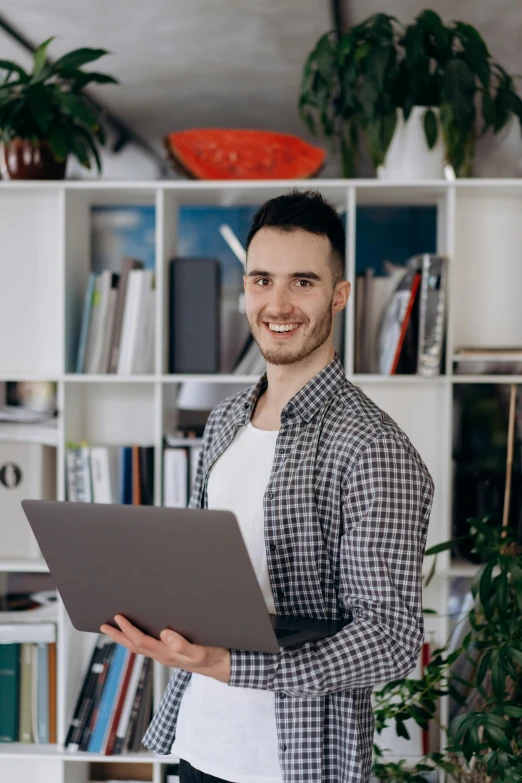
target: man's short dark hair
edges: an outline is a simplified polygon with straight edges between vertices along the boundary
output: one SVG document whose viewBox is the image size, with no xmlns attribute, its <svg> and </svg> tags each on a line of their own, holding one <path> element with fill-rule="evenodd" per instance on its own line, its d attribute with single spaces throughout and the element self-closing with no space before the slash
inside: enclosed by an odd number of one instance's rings
<svg viewBox="0 0 522 783">
<path fill-rule="evenodd" d="M 316 235 L 325 237 L 329 239 L 331 247 L 330 261 L 334 286 L 344 278 L 345 252 L 345 232 L 342 220 L 338 212 L 323 196 L 320 192 L 311 190 L 301 191 L 295 188 L 286 194 L 271 199 L 265 202 L 254 215 L 246 246 L 247 251 L 255 234 L 262 228 L 273 228 L 285 232 L 290 232 L 301 229 Z"/>
</svg>

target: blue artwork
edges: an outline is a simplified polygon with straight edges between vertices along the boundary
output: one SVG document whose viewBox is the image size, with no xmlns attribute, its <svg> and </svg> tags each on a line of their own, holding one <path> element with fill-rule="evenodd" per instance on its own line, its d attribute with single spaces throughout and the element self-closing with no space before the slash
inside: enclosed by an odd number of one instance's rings
<svg viewBox="0 0 522 783">
<path fill-rule="evenodd" d="M 436 253 L 437 211 L 436 206 L 368 206 L 364 205 L 357 208 L 356 217 L 356 273 L 362 273 L 368 268 L 374 268 L 376 277 L 386 274 L 383 264 L 386 260 L 399 265 L 404 265 L 411 256 L 422 253 Z"/>
<path fill-rule="evenodd" d="M 241 264 L 219 231 L 220 226 L 225 223 L 231 228 L 244 249 L 253 218 L 259 206 L 222 207 L 216 206 L 181 206 L 179 210 L 178 223 L 178 256 L 192 256 L 217 258 L 221 262 L 222 282 L 224 287 L 236 289 L 239 293 L 243 288 L 242 279 L 244 272 Z"/>
<path fill-rule="evenodd" d="M 155 207 L 151 205 L 123 205 L 111 206 L 92 206 L 91 211 L 91 249 L 92 269 L 96 274 L 106 269 L 116 272 L 120 272 L 122 257 L 128 256 L 141 260 L 144 264 L 145 269 L 155 269 Z"/>
</svg>

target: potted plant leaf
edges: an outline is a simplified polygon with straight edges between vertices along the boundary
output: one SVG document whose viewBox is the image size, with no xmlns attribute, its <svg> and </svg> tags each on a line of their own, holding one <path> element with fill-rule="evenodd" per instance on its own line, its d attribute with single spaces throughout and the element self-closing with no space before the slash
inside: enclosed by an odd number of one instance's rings
<svg viewBox="0 0 522 783">
<path fill-rule="evenodd" d="M 47 47 L 54 38 L 48 38 L 34 52 L 32 71 L 29 73 L 17 63 L 7 60 L 0 60 L 0 71 L 6 72 L 0 86 L 0 170 L 4 179 L 59 179 L 64 178 L 68 154 L 74 155 L 83 167 L 91 169 L 93 159 L 100 174 L 102 169 L 97 146 L 105 143 L 103 127 L 96 107 L 83 90 L 88 83 L 104 84 L 117 83 L 116 79 L 103 73 L 82 71 L 82 67 L 108 53 L 102 49 L 80 48 L 65 54 L 51 65 L 46 58 Z"/>
<path fill-rule="evenodd" d="M 395 17 L 382 13 L 376 14 L 341 34 L 330 32 L 320 38 L 304 65 L 299 100 L 299 114 L 315 136 L 320 130 L 334 143 L 340 141 L 343 176 L 353 176 L 362 143 L 366 143 L 372 162 L 380 177 L 403 179 L 432 177 L 435 170 L 440 177 L 445 160 L 452 166 L 457 176 L 471 176 L 475 140 L 491 129 L 497 134 L 513 116 L 522 124 L 522 100 L 515 89 L 514 80 L 491 56 L 479 32 L 473 26 L 457 21 L 445 25 L 435 11 L 425 10 L 406 28 Z M 422 153 L 422 158 L 411 159 L 416 148 Z"/>
</svg>

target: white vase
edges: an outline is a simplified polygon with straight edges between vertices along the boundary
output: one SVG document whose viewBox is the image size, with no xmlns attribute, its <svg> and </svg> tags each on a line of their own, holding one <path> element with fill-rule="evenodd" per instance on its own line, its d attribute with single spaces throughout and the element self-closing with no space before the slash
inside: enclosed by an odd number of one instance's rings
<svg viewBox="0 0 522 783">
<path fill-rule="evenodd" d="M 444 174 L 445 153 L 438 107 L 433 109 L 438 127 L 437 141 L 434 147 L 430 150 L 427 144 L 424 129 L 424 115 L 427 110 L 425 106 L 414 106 L 406 122 L 401 108 L 397 110 L 397 125 L 385 158 L 384 164 L 378 167 L 377 172 L 378 178 L 383 180 L 406 181 L 442 178 Z"/>
</svg>

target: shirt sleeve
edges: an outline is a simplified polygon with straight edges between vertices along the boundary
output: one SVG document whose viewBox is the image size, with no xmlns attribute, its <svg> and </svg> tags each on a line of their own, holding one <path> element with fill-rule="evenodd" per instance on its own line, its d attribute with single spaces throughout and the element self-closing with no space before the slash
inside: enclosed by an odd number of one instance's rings
<svg viewBox="0 0 522 783">
<path fill-rule="evenodd" d="M 424 636 L 422 605 L 422 565 L 434 490 L 433 480 L 415 449 L 396 435 L 387 433 L 378 436 L 363 450 L 346 479 L 342 489 L 343 534 L 341 538 L 339 601 L 353 616 L 353 621 L 331 637 L 271 654 L 231 649 L 231 673 L 228 685 L 286 692 L 289 696 L 304 697 L 372 686 L 404 677 L 415 667 Z"/>
</svg>

